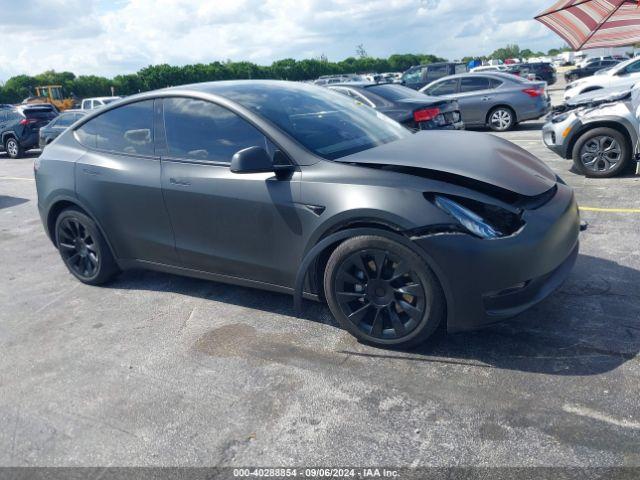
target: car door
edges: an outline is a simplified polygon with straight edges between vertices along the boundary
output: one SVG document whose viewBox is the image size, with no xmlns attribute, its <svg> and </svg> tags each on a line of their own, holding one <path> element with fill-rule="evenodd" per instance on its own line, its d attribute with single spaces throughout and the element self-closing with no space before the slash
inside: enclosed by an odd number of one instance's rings
<svg viewBox="0 0 640 480">
<path fill-rule="evenodd" d="M 176 245 L 182 264 L 188 268 L 226 276 L 288 286 L 292 285 L 290 261 L 302 254 L 294 250 L 302 233 L 296 206 L 300 188 L 299 171 L 286 179 L 277 179 L 273 172 L 234 174 L 229 169 L 232 157 L 237 151 L 254 146 L 264 147 L 273 157 L 277 149 L 257 128 L 234 112 L 208 101 L 182 97 L 164 99 L 164 135 L 166 143 L 162 156 L 162 183 L 166 204 L 175 231 Z"/>
<path fill-rule="evenodd" d="M 105 112 L 85 123 L 74 131 L 77 140 L 88 150 L 76 163 L 76 192 L 82 204 L 87 206 L 103 228 L 118 258 L 173 264 L 177 263 L 173 233 L 164 203 L 161 186 L 161 166 L 159 157 L 154 152 L 154 130 L 153 126 L 154 110 L 154 100 L 146 100 L 127 104 Z"/>
<path fill-rule="evenodd" d="M 463 122 L 467 125 L 472 125 L 485 124 L 487 115 L 491 105 L 493 104 L 493 92 L 491 86 L 491 78 L 482 76 L 465 76 L 460 79 L 459 93 L 455 96 L 459 104 Z"/>
</svg>

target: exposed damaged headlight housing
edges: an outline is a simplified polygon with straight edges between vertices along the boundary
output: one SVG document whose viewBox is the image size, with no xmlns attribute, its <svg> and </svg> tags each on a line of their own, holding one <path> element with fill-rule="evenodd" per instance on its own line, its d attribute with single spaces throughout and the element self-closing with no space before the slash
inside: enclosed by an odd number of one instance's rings
<svg viewBox="0 0 640 480">
<path fill-rule="evenodd" d="M 467 231 L 476 236 L 483 239 L 493 239 L 507 236 L 516 232 L 523 224 L 520 215 L 503 209 L 499 207 L 478 202 L 473 200 L 460 198 L 455 200 L 446 196 L 436 194 L 431 197 L 431 201 L 437 206 L 457 220 Z"/>
<path fill-rule="evenodd" d="M 551 122 L 554 123 L 559 123 L 564 121 L 568 119 L 571 114 L 572 116 L 573 112 L 566 112 L 554 116 L 551 118 Z"/>
<path fill-rule="evenodd" d="M 503 235 L 487 223 L 477 214 L 448 198 L 435 195 L 435 204 L 440 208 L 452 216 L 469 231 L 477 236 L 486 239 L 498 238 Z"/>
</svg>

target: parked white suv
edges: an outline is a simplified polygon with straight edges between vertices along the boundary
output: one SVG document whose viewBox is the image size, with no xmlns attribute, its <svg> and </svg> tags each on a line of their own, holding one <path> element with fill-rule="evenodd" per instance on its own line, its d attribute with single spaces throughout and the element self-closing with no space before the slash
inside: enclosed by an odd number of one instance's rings
<svg viewBox="0 0 640 480">
<path fill-rule="evenodd" d="M 81 110 L 90 110 L 98 108 L 113 102 L 122 98 L 118 96 L 113 96 L 109 97 L 99 97 L 83 99 L 81 105 Z"/>
<path fill-rule="evenodd" d="M 604 88 L 618 87 L 622 88 L 627 87 L 632 87 L 635 83 L 640 82 L 640 57 L 636 57 L 616 65 L 605 73 L 601 75 L 597 75 L 577 80 L 567 85 L 564 95 L 564 101 L 568 100 L 578 95 L 588 92 Z"/>
</svg>

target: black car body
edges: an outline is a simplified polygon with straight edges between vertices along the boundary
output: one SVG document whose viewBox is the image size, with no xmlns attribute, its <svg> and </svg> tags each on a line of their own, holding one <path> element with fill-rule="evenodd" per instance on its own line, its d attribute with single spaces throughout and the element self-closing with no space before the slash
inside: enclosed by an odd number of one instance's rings
<svg viewBox="0 0 640 480">
<path fill-rule="evenodd" d="M 586 66 L 582 68 L 577 68 L 569 71 L 565 73 L 565 79 L 568 83 L 576 80 L 582 78 L 588 77 L 593 75 L 598 71 L 610 68 L 622 62 L 612 59 L 610 60 L 597 60 L 590 63 Z"/>
<path fill-rule="evenodd" d="M 86 115 L 86 111 L 76 110 L 69 110 L 63 112 L 46 125 L 39 130 L 39 147 L 43 148 L 50 143 L 62 133 L 67 128 L 78 120 Z"/>
<path fill-rule="evenodd" d="M 463 129 L 465 125 L 462 121 L 459 107 L 457 101 L 427 96 L 412 89 L 395 84 L 359 83 L 347 83 L 329 86 L 329 88 L 377 110 L 409 128 L 416 130 L 445 129 Z"/>
<path fill-rule="evenodd" d="M 557 80 L 557 74 L 552 64 L 545 62 L 540 62 L 538 63 L 523 63 L 510 65 L 507 72 L 530 80 L 540 80 L 544 81 L 549 85 L 555 84 Z"/>
<path fill-rule="evenodd" d="M 58 115 L 58 111 L 52 105 L 46 104 L 30 104 L 6 108 L 0 108 L 0 146 L 13 158 L 19 158 L 25 151 L 39 146 L 39 132 L 40 128 L 46 125 L 54 118 Z"/>
<path fill-rule="evenodd" d="M 393 120 L 325 88 L 301 83 L 269 81 L 229 81 L 177 87 L 133 96 L 88 115 L 63 133 L 43 151 L 34 166 L 39 209 L 44 227 L 71 273 L 84 283 L 96 285 L 111 280 L 120 269 L 145 268 L 293 294 L 299 306 L 301 297 L 326 301 L 340 325 L 363 341 L 380 345 L 408 345 L 424 340 L 443 322 L 450 331 L 467 330 L 511 317 L 545 298 L 565 280 L 578 254 L 579 213 L 572 190 L 536 157 L 507 141 L 488 134 L 440 130 L 412 132 Z"/>
<path fill-rule="evenodd" d="M 403 73 L 401 83 L 407 87 L 417 90 L 434 81 L 447 76 L 451 75 L 464 73 L 468 71 L 467 65 L 463 63 L 447 62 L 440 62 L 423 65 L 413 66 Z"/>
</svg>

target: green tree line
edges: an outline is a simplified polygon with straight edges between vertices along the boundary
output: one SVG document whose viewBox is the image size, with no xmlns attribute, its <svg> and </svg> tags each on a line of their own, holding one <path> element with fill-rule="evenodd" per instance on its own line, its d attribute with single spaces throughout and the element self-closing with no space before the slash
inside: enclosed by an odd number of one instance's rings
<svg viewBox="0 0 640 480">
<path fill-rule="evenodd" d="M 345 74 L 371 72 L 404 71 L 412 66 L 445 60 L 434 55 L 412 54 L 396 54 L 386 58 L 376 58 L 365 56 L 358 58 L 350 57 L 338 62 L 328 62 L 326 58 L 298 60 L 290 59 L 277 60 L 267 67 L 248 62 L 217 62 L 179 66 L 173 66 L 165 64 L 148 66 L 133 74 L 119 75 L 110 79 L 93 75 L 83 75 L 77 76 L 71 72 L 47 71 L 36 76 L 20 75 L 9 78 L 4 85 L 0 87 L 0 103 L 17 103 L 30 96 L 34 95 L 36 86 L 47 85 L 62 85 L 65 96 L 73 96 L 80 98 L 111 95 L 112 87 L 116 95 L 128 95 L 149 90 L 198 82 L 233 79 L 281 79 L 298 81 L 315 79 L 323 75 Z"/>
<path fill-rule="evenodd" d="M 474 57 L 467 57 L 463 58 L 463 61 L 469 61 L 477 58 L 481 60 L 485 60 L 494 59 L 503 61 L 510 58 L 527 58 L 548 56 L 553 57 L 565 51 L 569 51 L 570 49 L 567 45 L 560 48 L 554 48 L 547 51 L 546 53 L 541 51 L 533 51 L 527 48 L 522 49 L 516 44 L 509 44 L 505 47 L 499 48 L 489 55 L 488 56 Z"/>
</svg>

